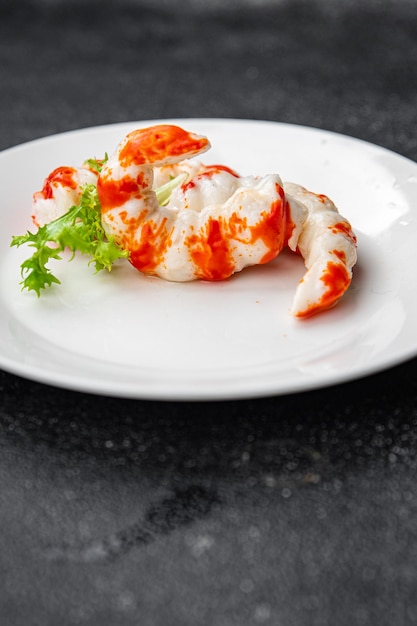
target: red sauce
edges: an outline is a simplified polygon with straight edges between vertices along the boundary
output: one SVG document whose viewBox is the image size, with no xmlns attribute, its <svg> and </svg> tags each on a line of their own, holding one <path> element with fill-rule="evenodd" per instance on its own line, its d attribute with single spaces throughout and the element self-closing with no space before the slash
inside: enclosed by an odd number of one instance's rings
<svg viewBox="0 0 417 626">
<path fill-rule="evenodd" d="M 233 257 L 229 247 L 229 241 L 224 232 L 224 219 L 216 220 L 210 217 L 202 232 L 198 235 L 192 235 L 186 239 L 185 245 L 190 248 L 190 255 L 197 268 L 196 277 L 208 280 L 222 280 L 228 278 L 234 271 L 235 267 Z"/>
<path fill-rule="evenodd" d="M 226 166 L 222 165 L 208 165 L 210 166 L 205 166 L 205 170 L 195 178 L 186 183 L 182 187 L 183 191 L 185 192 L 196 187 L 196 180 L 201 180 L 205 178 L 210 178 L 219 173 L 220 172 L 226 172 L 239 179 L 239 175 L 230 168 Z"/>
<path fill-rule="evenodd" d="M 349 273 L 345 267 L 338 263 L 329 261 L 325 271 L 321 277 L 321 279 L 327 288 L 320 301 L 296 315 L 299 318 L 307 318 L 334 305 L 345 292 L 349 286 L 351 281 Z"/>
<path fill-rule="evenodd" d="M 294 222 L 293 222 L 291 218 L 291 214 L 288 201 L 285 198 L 285 246 L 287 246 L 288 242 L 292 235 L 295 227 L 296 226 Z"/>
<path fill-rule="evenodd" d="M 166 224 L 166 217 L 159 225 L 150 220 L 144 224 L 140 231 L 140 236 L 139 241 L 135 241 L 135 248 L 131 250 L 130 261 L 134 267 L 143 272 L 148 274 L 152 274 L 156 268 L 163 260 L 166 249 L 171 243 L 171 234 L 168 230 Z"/>
<path fill-rule="evenodd" d="M 270 261 L 277 256 L 284 246 L 286 231 L 287 203 L 284 197 L 284 190 L 278 185 L 275 186 L 280 196 L 281 197 L 271 204 L 270 211 L 262 214 L 262 219 L 257 225 L 250 227 L 251 235 L 251 243 L 254 243 L 261 238 L 268 250 L 259 262 L 260 264 L 264 264 Z"/>
<path fill-rule="evenodd" d="M 331 227 L 332 232 L 335 234 L 340 233 L 344 235 L 355 245 L 356 245 L 357 241 L 355 234 L 354 234 L 350 225 L 348 222 L 338 222 Z"/>
<path fill-rule="evenodd" d="M 62 166 L 51 172 L 44 182 L 44 185 L 41 193 L 45 199 L 50 199 L 53 197 L 54 187 L 60 186 L 72 189 L 77 189 L 77 183 L 75 178 L 76 170 L 70 167 Z"/>
<path fill-rule="evenodd" d="M 181 189 L 185 192 L 196 187 L 195 179 L 194 181 L 193 179 L 183 185 L 182 185 Z"/>
<path fill-rule="evenodd" d="M 151 164 L 172 157 L 184 155 L 184 159 L 187 153 L 196 153 L 208 147 L 209 143 L 207 139 L 190 133 L 179 127 L 170 125 L 158 125 L 152 127 L 136 130 L 129 134 L 126 141 L 119 152 L 119 157 L 122 167 L 127 167 L 133 165 Z"/>
<path fill-rule="evenodd" d="M 214 165 L 210 165 L 206 166 L 206 170 L 210 172 L 217 173 L 221 171 L 227 172 L 237 178 L 241 177 L 233 170 L 229 167 L 224 165 L 218 164 L 212 164 Z"/>
<path fill-rule="evenodd" d="M 101 205 L 102 212 L 121 206 L 133 197 L 141 198 L 144 186 L 145 186 L 143 173 L 141 173 L 136 180 L 128 176 L 125 177 L 119 180 L 114 180 L 110 178 L 99 177 L 97 183 L 97 190 Z"/>
<path fill-rule="evenodd" d="M 335 249 L 330 252 L 333 254 L 343 262 L 345 263 L 346 261 L 346 256 L 345 252 L 340 250 Z"/>
<path fill-rule="evenodd" d="M 189 249 L 191 257 L 196 267 L 196 277 L 208 280 L 221 280 L 229 277 L 236 269 L 233 253 L 234 241 L 248 244 L 252 244 L 261 239 L 267 249 L 259 263 L 266 263 L 275 258 L 282 249 L 285 241 L 285 224 L 287 204 L 284 199 L 284 193 L 281 187 L 277 185 L 280 198 L 271 204 L 269 211 L 263 213 L 258 223 L 253 226 L 247 226 L 247 217 L 242 217 L 235 211 L 228 220 L 221 217 L 217 220 L 210 218 L 207 224 L 197 233 L 187 237 L 184 243 Z M 249 240 L 244 233 L 249 230 L 250 235 Z"/>
</svg>

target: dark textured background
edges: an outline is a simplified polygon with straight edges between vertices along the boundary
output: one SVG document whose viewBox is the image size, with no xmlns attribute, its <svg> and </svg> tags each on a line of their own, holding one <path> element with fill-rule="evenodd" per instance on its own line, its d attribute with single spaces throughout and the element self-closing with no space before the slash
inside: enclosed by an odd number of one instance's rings
<svg viewBox="0 0 417 626">
<path fill-rule="evenodd" d="M 7 626 L 202 626 L 400 626 L 417 623 L 417 359 L 386 372 L 334 388 L 285 397 L 214 403 L 165 403 L 104 398 L 48 387 L 0 372 L 0 624 Z M 59 131 L 113 122 L 168 117 L 233 117 L 265 119 L 316 126 L 366 139 L 417 160 L 417 4 L 412 0 L 351 0 L 188 2 L 115 1 L 3 1 L 0 7 L 0 149 Z"/>
</svg>

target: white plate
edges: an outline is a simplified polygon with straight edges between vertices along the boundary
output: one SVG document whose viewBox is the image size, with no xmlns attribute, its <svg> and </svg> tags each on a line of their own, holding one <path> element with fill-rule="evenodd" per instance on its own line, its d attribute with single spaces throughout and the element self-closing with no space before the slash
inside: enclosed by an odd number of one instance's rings
<svg viewBox="0 0 417 626">
<path fill-rule="evenodd" d="M 313 389 L 364 376 L 400 362 L 417 354 L 417 301 L 415 273 L 417 266 L 417 164 L 396 154 L 356 139 L 305 127 L 259 121 L 192 119 L 170 121 L 209 137 L 213 147 L 205 156 L 206 163 L 224 162 L 243 174 L 279 173 L 284 178 L 330 196 L 353 225 L 358 237 L 358 261 L 350 290 L 334 309 L 309 320 L 297 321 L 288 314 L 297 283 L 305 271 L 301 259 L 287 251 L 267 266 L 250 268 L 222 283 L 197 282 L 178 284 L 144 276 L 123 262 L 110 273 L 94 274 L 84 258 L 55 266 L 63 285 L 51 288 L 38 300 L 34 294 L 20 291 L 20 262 L 29 255 L 28 247 L 9 248 L 11 237 L 33 228 L 30 219 L 32 192 L 42 187 L 44 177 L 58 165 L 79 165 L 86 157 L 99 157 L 112 150 L 127 131 L 156 121 L 111 125 L 62 134 L 31 142 L 0 153 L 2 188 L 2 219 L 0 255 L 0 367 L 13 373 L 53 385 L 102 394 L 149 399 L 225 399 L 277 394 Z"/>
</svg>

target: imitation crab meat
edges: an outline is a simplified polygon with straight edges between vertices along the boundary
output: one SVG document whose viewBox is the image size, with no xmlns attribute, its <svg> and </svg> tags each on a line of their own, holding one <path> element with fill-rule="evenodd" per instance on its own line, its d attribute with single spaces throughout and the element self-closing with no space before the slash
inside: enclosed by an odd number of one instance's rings
<svg viewBox="0 0 417 626">
<path fill-rule="evenodd" d="M 47 179 L 48 185 L 34 195 L 33 218 L 37 226 L 66 211 L 80 197 L 83 181 L 95 182 L 101 207 L 101 221 L 107 235 L 113 237 L 120 247 L 129 252 L 129 261 L 141 272 L 171 281 L 187 281 L 198 279 L 211 281 L 224 280 L 248 266 L 268 263 L 286 247 L 302 255 L 307 269 L 296 290 L 291 312 L 297 318 L 305 318 L 334 305 L 347 290 L 352 280 L 352 268 L 356 262 L 356 237 L 348 220 L 341 216 L 333 202 L 326 196 L 313 193 L 295 183 L 283 183 L 279 175 L 241 176 L 225 165 L 206 165 L 192 158 L 210 149 L 209 139 L 176 126 L 164 124 L 136 130 L 126 136 L 98 173 L 85 168 L 58 168 Z M 177 180 L 167 202 L 160 203 L 154 190 L 170 184 Z"/>
</svg>

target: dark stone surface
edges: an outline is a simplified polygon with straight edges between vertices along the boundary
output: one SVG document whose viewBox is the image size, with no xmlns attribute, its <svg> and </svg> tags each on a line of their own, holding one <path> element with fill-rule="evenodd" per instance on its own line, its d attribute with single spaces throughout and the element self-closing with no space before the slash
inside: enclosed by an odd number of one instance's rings
<svg viewBox="0 0 417 626">
<path fill-rule="evenodd" d="M 386 372 L 334 388 L 284 397 L 213 403 L 170 403 L 113 399 L 57 389 L 0 373 L 0 623 L 9 626 L 134 626 L 248 626 L 268 624 L 275 626 L 402 626 L 417 623 L 417 359 Z M 0 148 L 73 128 L 130 120 L 166 117 L 232 117 L 270 119 L 325 128 L 367 139 L 417 160 L 417 4 L 404 0 L 363 2 L 343 0 L 220 3 L 80 2 L 2 2 L 0 9 Z"/>
</svg>

